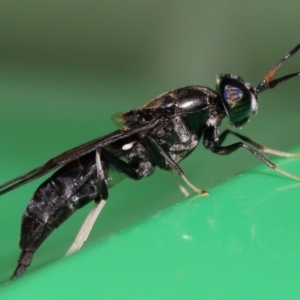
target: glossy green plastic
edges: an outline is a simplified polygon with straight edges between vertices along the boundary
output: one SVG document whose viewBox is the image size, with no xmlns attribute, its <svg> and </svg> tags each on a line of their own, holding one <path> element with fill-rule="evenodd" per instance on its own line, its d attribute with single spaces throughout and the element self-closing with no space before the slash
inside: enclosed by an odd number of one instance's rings
<svg viewBox="0 0 300 300">
<path fill-rule="evenodd" d="M 17 281 L 1 288 L 0 297 L 7 299 L 15 299 L 25 294 L 27 299 L 34 298 L 38 295 L 43 295 L 43 299 L 61 299 L 65 298 L 82 299 L 224 299 L 296 299 L 300 291 L 299 281 L 300 277 L 300 204 L 299 200 L 300 184 L 262 165 L 245 172 L 238 174 L 210 189 L 210 195 L 203 197 L 192 195 L 130 227 L 115 233 L 101 241 L 92 243 L 71 257 L 63 258 L 25 275 Z M 280 159 L 276 161 L 280 167 L 295 173 L 300 169 L 300 159 Z"/>
<path fill-rule="evenodd" d="M 0 184 L 36 167 L 64 151 L 115 130 L 110 118 L 112 114 L 140 107 L 161 93 L 184 85 L 199 84 L 214 88 L 215 76 L 223 72 L 237 73 L 256 87 L 268 70 L 289 50 L 299 42 L 295 29 L 299 24 L 299 1 L 277 3 L 260 1 L 245 2 L 228 1 L 216 3 L 212 1 L 171 2 L 137 1 L 131 2 L 85 1 L 19 1 L 18 6 L 13 1 L 1 4 L 0 91 Z M 109 200 L 82 250 L 70 257 L 64 257 L 91 206 L 84 207 L 52 234 L 38 250 L 31 265 L 23 276 L 11 284 L 5 283 L 13 272 L 20 252 L 18 246 L 21 217 L 33 193 L 45 177 L 0 197 L 0 299 L 189 299 L 298 299 L 300 291 L 300 223 L 299 190 L 300 184 L 269 169 L 244 149 L 227 156 L 218 156 L 200 146 L 180 164 L 186 175 L 194 184 L 210 192 L 210 196 L 200 197 L 194 194 L 185 199 L 167 173 L 158 170 L 150 177 L 137 182 L 126 179 L 111 190 Z M 241 133 L 268 146 L 284 150 L 299 143 L 299 78 L 260 94 L 258 116 L 251 116 L 251 122 L 245 125 Z M 280 167 L 300 176 L 300 159 L 276 159 Z M 281 69 L 283 75 L 299 71 L 299 53 Z M 230 128 L 227 118 L 220 129 Z M 229 136 L 228 143 L 235 142 L 235 138 Z M 259 165 L 252 170 L 247 167 L 255 164 Z"/>
</svg>

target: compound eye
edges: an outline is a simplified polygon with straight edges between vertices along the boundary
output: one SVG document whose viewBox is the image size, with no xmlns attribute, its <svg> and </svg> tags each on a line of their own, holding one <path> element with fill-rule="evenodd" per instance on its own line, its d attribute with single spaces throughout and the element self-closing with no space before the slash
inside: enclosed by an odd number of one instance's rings
<svg viewBox="0 0 300 300">
<path fill-rule="evenodd" d="M 238 127 L 242 126 L 249 118 L 251 110 L 251 96 L 248 90 L 243 87 L 242 85 L 238 86 L 232 85 L 227 83 L 224 87 L 222 95 L 223 97 L 223 104 L 229 119 L 233 126 Z"/>
<path fill-rule="evenodd" d="M 230 85 L 226 85 L 224 89 L 223 96 L 225 102 L 226 102 L 230 109 L 233 109 L 238 106 L 243 97 L 243 91 L 237 87 L 232 86 Z"/>
<path fill-rule="evenodd" d="M 240 127 L 248 121 L 251 111 L 252 101 L 252 97 L 251 88 L 239 77 L 228 74 L 227 75 L 223 75 L 220 79 L 218 88 L 222 99 L 222 103 L 231 124 L 235 127 Z"/>
</svg>

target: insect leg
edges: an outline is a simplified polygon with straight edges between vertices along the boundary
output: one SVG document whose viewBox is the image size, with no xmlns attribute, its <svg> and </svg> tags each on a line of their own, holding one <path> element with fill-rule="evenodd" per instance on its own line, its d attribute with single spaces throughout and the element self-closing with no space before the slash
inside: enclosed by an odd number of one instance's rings
<svg viewBox="0 0 300 300">
<path fill-rule="evenodd" d="M 150 136 L 147 136 L 147 140 L 153 145 L 158 152 L 159 154 L 170 167 L 180 176 L 184 174 L 183 170 L 182 170 L 176 162 L 171 158 L 169 154 L 166 153 L 166 152 L 159 144 L 155 139 Z"/>
<path fill-rule="evenodd" d="M 79 250 L 87 239 L 96 220 L 104 206 L 108 197 L 107 177 L 106 176 L 102 166 L 102 162 L 104 161 L 114 167 L 121 172 L 125 173 L 129 177 L 137 180 L 141 178 L 150 174 L 155 168 L 151 165 L 147 164 L 147 160 L 144 161 L 139 157 L 140 162 L 138 167 L 134 168 L 131 164 L 126 162 L 119 158 L 109 151 L 104 148 L 96 150 L 96 164 L 97 170 L 98 184 L 99 196 L 94 206 L 86 218 L 73 243 L 65 255 L 69 255 Z M 138 151 L 137 151 L 140 155 L 142 154 Z"/>
<path fill-rule="evenodd" d="M 193 191 L 200 194 L 201 195 L 206 195 L 209 193 L 208 192 L 197 187 L 190 182 L 185 176 L 183 171 L 179 166 L 172 158 L 158 143 L 155 139 L 150 136 L 147 136 L 147 138 L 154 147 L 155 147 L 159 154 L 174 171 L 178 174 Z"/>
<path fill-rule="evenodd" d="M 246 142 L 262 152 L 267 153 L 278 156 L 292 158 L 296 157 L 300 157 L 300 153 L 291 153 L 285 152 L 267 147 L 245 136 L 233 131 L 226 129 L 220 136 L 220 144 L 224 141 L 228 134 L 231 134 Z"/>
<path fill-rule="evenodd" d="M 56 172 L 49 178 L 41 184 L 32 197 L 22 217 L 20 242 L 21 254 L 18 261 L 18 264 L 11 278 L 13 279 L 23 274 L 30 263 L 36 251 L 53 231 L 67 220 L 74 212 L 99 196 L 98 188 L 96 184 L 95 175 L 95 162 L 91 153 L 63 167 Z M 72 180 L 72 184 L 70 184 L 70 177 Z"/>
<path fill-rule="evenodd" d="M 106 203 L 106 200 L 102 200 L 100 201 L 95 203 L 93 207 L 86 218 L 76 237 L 74 241 L 66 253 L 65 256 L 67 256 L 79 250 L 87 239 L 94 224 Z"/>
<path fill-rule="evenodd" d="M 190 194 L 187 190 L 178 179 L 176 175 L 172 169 L 170 173 L 174 181 L 175 181 L 179 188 L 182 194 L 186 197 L 188 197 Z"/>
<path fill-rule="evenodd" d="M 108 197 L 108 192 L 105 175 L 102 166 L 100 154 L 100 150 L 96 150 L 96 162 L 97 174 L 99 185 L 99 190 L 100 196 L 96 199 L 95 204 L 86 218 L 76 237 L 74 241 L 68 250 L 65 255 L 69 255 L 79 250 L 87 239 L 98 217 L 105 205 Z"/>
<path fill-rule="evenodd" d="M 209 128 L 213 130 L 212 131 L 208 129 L 204 137 L 204 145 L 209 148 L 214 153 L 221 155 L 226 155 L 231 153 L 241 148 L 243 148 L 247 150 L 264 163 L 270 168 L 284 175 L 297 181 L 300 181 L 300 177 L 299 177 L 280 168 L 265 156 L 258 151 L 248 145 L 241 142 L 234 143 L 227 146 L 221 146 L 221 143 L 224 142 L 226 135 L 230 133 L 230 132 L 220 135 L 220 139 L 219 141 L 215 141 L 216 134 L 214 133 L 216 132 L 214 128 Z M 249 139 L 251 142 L 255 143 L 255 142 Z M 260 145 L 258 144 L 256 143 L 256 145 Z"/>
</svg>

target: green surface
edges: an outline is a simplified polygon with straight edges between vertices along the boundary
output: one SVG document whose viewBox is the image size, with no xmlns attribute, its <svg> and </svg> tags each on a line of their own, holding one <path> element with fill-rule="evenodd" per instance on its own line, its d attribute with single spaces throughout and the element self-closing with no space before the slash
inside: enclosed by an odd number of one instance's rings
<svg viewBox="0 0 300 300">
<path fill-rule="evenodd" d="M 295 299 L 299 293 L 300 242 L 299 219 L 300 204 L 299 200 L 300 184 L 292 181 L 268 169 L 264 165 L 235 176 L 210 189 L 210 195 L 206 197 L 191 196 L 129 228 L 116 233 L 100 242 L 95 242 L 71 257 L 65 258 L 37 270 L 1 289 L 0 294 L 3 299 L 15 299 L 23 295 L 29 299 L 43 293 L 43 299 L 63 298 L 72 296 L 73 299 L 91 298 L 116 299 L 264 299 Z M 300 166 L 300 160 L 285 160 L 278 160 L 279 166 L 296 173 Z"/>
<path fill-rule="evenodd" d="M 226 72 L 240 75 L 255 86 L 272 66 L 289 50 L 300 41 L 294 30 L 299 28 L 300 1 L 279 2 L 254 0 L 250 3 L 234 0 L 216 1 L 128 1 L 124 2 L 106 1 L 85 2 L 76 0 L 46 1 L 31 0 L 24 2 L 9 1 L 0 4 L 1 41 L 0 54 L 0 182 L 4 182 L 41 164 L 59 153 L 114 130 L 110 117 L 115 113 L 142 106 L 152 98 L 168 90 L 191 84 L 200 84 L 214 88 L 216 75 Z M 229 156 L 217 156 L 200 147 L 180 165 L 189 179 L 198 186 L 211 192 L 209 197 L 184 199 L 167 174 L 157 171 L 153 176 L 139 182 L 125 180 L 111 190 L 110 198 L 87 243 L 81 252 L 67 259 L 63 257 L 86 215 L 89 207 L 78 212 L 46 241 L 37 252 L 27 273 L 12 285 L 0 287 L 0 299 L 68 298 L 104 298 L 113 299 L 182 298 L 186 296 L 208 299 L 298 298 L 299 266 L 298 184 L 263 167 L 243 172 L 259 162 L 243 149 Z M 299 77 L 260 95 L 259 112 L 243 129 L 242 133 L 270 147 L 283 150 L 299 144 Z M 19 253 L 18 245 L 21 217 L 31 196 L 44 177 L 0 198 L 0 283 L 4 283 L 14 270 Z M 279 76 L 299 70 L 299 54 L 282 66 Z M 300 175 L 299 160 L 281 160 L 280 166 Z M 228 121 L 224 120 L 223 129 L 228 127 Z M 231 136 L 228 143 L 236 140 Z"/>
</svg>

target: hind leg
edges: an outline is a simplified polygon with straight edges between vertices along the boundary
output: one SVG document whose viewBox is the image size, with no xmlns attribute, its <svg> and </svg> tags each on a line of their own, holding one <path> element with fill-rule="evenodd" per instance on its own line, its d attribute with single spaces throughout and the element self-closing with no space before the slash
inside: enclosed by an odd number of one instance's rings
<svg viewBox="0 0 300 300">
<path fill-rule="evenodd" d="M 141 156 L 135 156 L 137 159 L 136 164 L 134 167 L 130 161 L 126 162 L 120 159 L 112 153 L 107 150 L 103 148 L 96 150 L 96 159 L 97 177 L 100 196 L 94 201 L 96 202 L 94 206 L 86 218 L 75 239 L 71 246 L 66 253 L 67 256 L 79 250 L 87 239 L 91 231 L 93 226 L 106 203 L 107 198 L 108 200 L 107 174 L 106 175 L 102 167 L 106 164 L 112 166 L 120 172 L 124 173 L 129 177 L 138 180 L 142 178 L 151 174 L 154 170 L 153 165 L 138 152 Z"/>
<path fill-rule="evenodd" d="M 76 237 L 74 241 L 68 250 L 65 255 L 67 256 L 79 250 L 87 239 L 98 217 L 105 205 L 108 197 L 108 190 L 106 182 L 106 178 L 103 170 L 102 165 L 100 153 L 101 150 L 96 150 L 96 161 L 97 175 L 99 190 L 101 190 L 101 196 L 94 201 L 96 202 L 94 206 L 86 218 Z"/>
<path fill-rule="evenodd" d="M 30 264 L 34 254 L 44 241 L 52 232 L 56 228 L 66 221 L 75 211 L 93 200 L 99 196 L 98 188 L 95 183 L 95 163 L 89 155 L 71 163 L 60 169 L 44 182 L 38 188 L 30 201 L 22 218 L 21 228 L 20 247 L 22 251 L 18 261 L 18 264 L 11 278 L 13 279 L 23 274 L 26 269 Z"/>
</svg>

